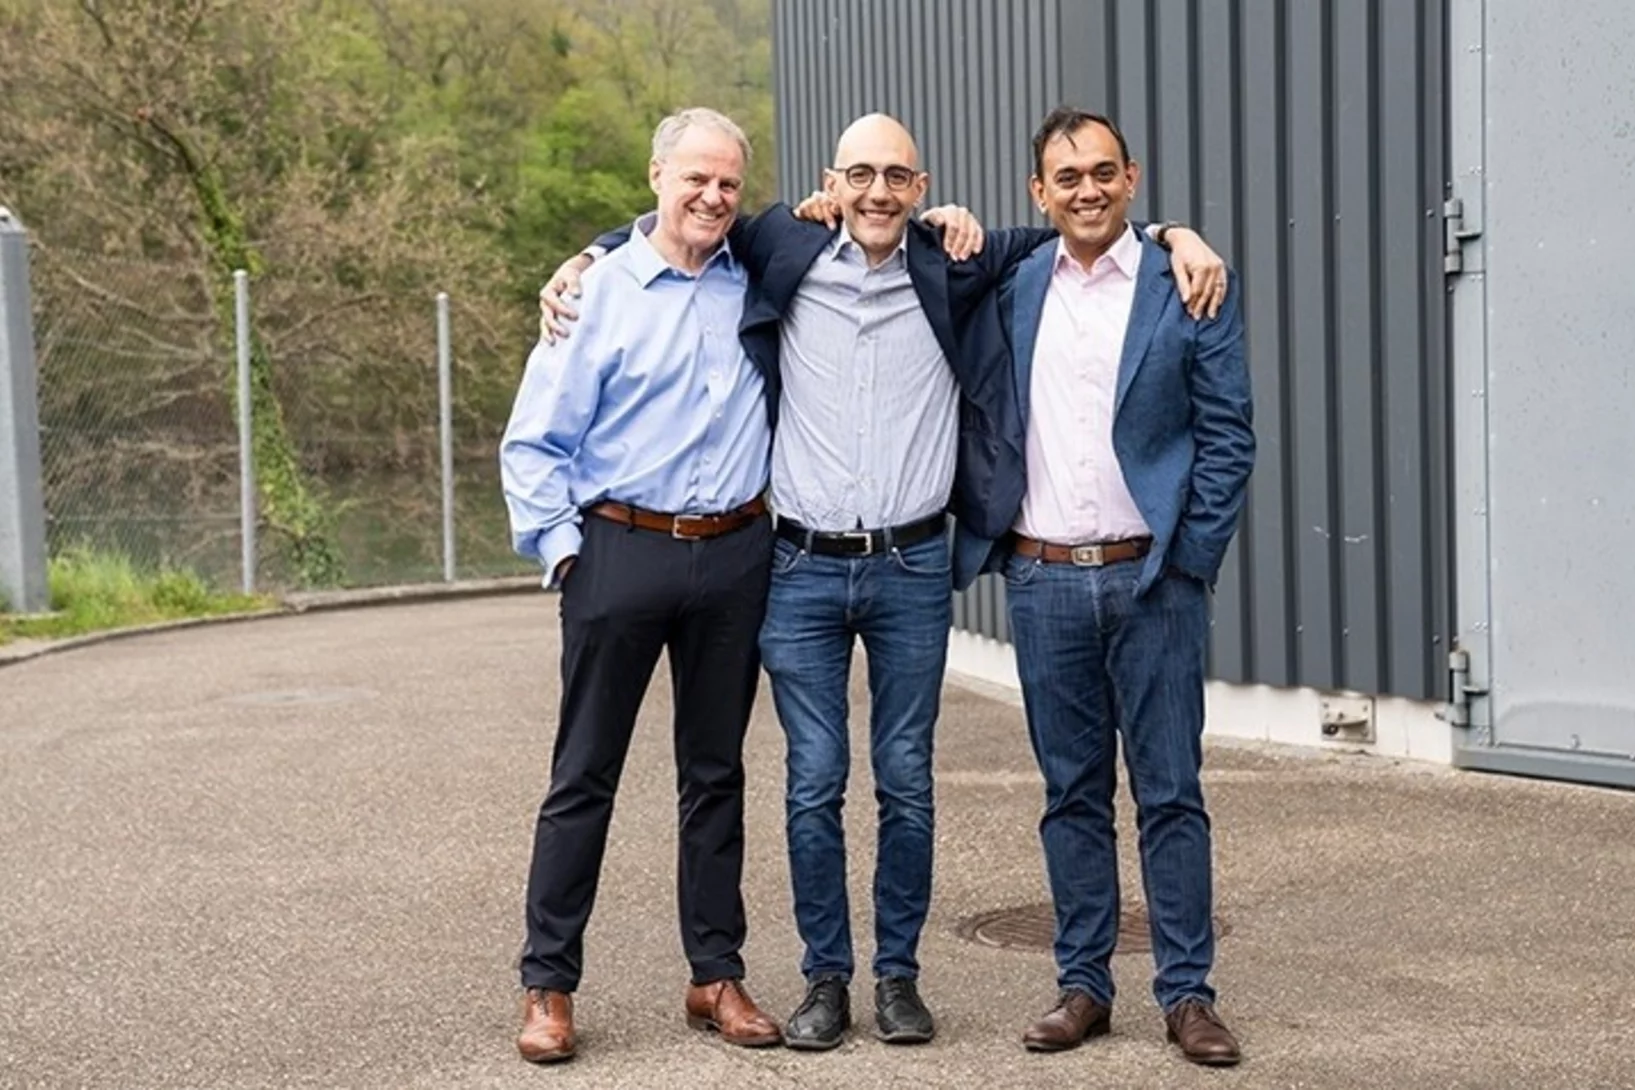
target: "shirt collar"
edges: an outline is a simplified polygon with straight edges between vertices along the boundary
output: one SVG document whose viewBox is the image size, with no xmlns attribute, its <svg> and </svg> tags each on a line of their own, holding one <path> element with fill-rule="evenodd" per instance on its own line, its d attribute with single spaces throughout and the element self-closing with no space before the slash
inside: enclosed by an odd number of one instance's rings
<svg viewBox="0 0 1635 1090">
<path fill-rule="evenodd" d="M 659 253 L 648 236 L 657 224 L 657 213 L 646 213 L 634 222 L 628 246 L 630 250 L 630 267 L 643 289 L 668 272 L 683 277 L 690 275 L 674 267 Z M 706 261 L 700 275 L 719 262 L 730 272 L 735 268 L 735 259 L 725 238 Z"/>
<path fill-rule="evenodd" d="M 1087 275 L 1093 274 L 1099 269 L 1104 269 L 1108 261 L 1128 279 L 1136 279 L 1142 256 L 1142 244 L 1133 225 L 1127 225 L 1126 229 L 1118 240 L 1086 270 L 1068 249 L 1065 239 L 1059 239 L 1054 267 L 1059 269 L 1065 266 Z"/>
<path fill-rule="evenodd" d="M 829 246 L 828 255 L 831 260 L 841 258 L 849 249 L 854 250 L 867 262 L 861 248 L 850 235 L 843 222 Z M 906 228 L 896 246 L 892 257 L 887 260 L 893 262 L 900 260 L 906 261 L 907 233 Z"/>
</svg>

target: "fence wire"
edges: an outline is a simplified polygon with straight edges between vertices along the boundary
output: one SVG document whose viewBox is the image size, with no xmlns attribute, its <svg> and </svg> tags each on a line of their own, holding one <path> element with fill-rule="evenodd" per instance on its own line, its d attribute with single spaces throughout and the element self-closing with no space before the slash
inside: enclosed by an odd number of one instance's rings
<svg viewBox="0 0 1635 1090">
<path fill-rule="evenodd" d="M 125 556 L 141 568 L 187 567 L 223 590 L 239 584 L 238 440 L 233 408 L 235 365 L 230 311 L 218 308 L 208 273 L 160 262 L 108 258 L 35 245 L 33 270 L 44 484 L 51 554 L 78 547 Z M 330 544 L 341 558 L 346 586 L 425 582 L 443 578 L 435 299 L 306 297 L 309 287 L 275 272 L 251 278 L 251 322 L 270 363 L 272 382 L 303 485 L 326 513 Z M 498 437 L 527 346 L 496 348 L 504 341 L 453 300 L 456 576 L 460 578 L 525 573 L 532 569 L 512 553 L 497 469 Z M 292 589 L 304 583 L 286 542 L 263 518 L 258 531 L 257 586 L 264 590 Z"/>
<path fill-rule="evenodd" d="M 223 365 L 218 324 L 207 285 L 181 267 L 36 246 L 31 258 L 39 387 L 42 479 L 47 515 L 47 542 L 53 556 L 75 547 L 122 555 L 144 568 L 186 567 L 223 586 L 233 584 L 238 568 L 238 464 L 229 387 L 232 371 Z"/>
</svg>

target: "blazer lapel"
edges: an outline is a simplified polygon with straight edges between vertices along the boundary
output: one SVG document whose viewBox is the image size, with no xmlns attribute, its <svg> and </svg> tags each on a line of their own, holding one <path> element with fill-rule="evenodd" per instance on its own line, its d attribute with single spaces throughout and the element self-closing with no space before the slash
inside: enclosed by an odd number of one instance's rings
<svg viewBox="0 0 1635 1090">
<path fill-rule="evenodd" d="M 1031 378 L 1034 354 L 1043 310 L 1057 253 L 1056 245 L 1039 246 L 1016 270 L 1013 303 L 1013 352 L 1017 402 L 1024 427 L 1029 418 Z"/>
<path fill-rule="evenodd" d="M 940 241 L 922 234 L 918 223 L 911 223 L 908 228 L 906 255 L 910 279 L 923 310 L 944 355 L 952 367 L 958 368 L 962 357 L 954 340 L 948 301 L 947 264 L 940 249 Z"/>
<path fill-rule="evenodd" d="M 1144 359 L 1168 300 L 1173 279 L 1167 254 L 1141 232 L 1142 255 L 1137 275 L 1137 281 L 1119 366 L 1114 411 L 1116 417 Z"/>
</svg>

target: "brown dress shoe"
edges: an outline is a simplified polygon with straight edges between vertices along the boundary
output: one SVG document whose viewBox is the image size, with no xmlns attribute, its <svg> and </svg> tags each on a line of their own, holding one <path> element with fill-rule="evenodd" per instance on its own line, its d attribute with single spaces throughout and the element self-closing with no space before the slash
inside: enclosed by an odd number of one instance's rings
<svg viewBox="0 0 1635 1090">
<path fill-rule="evenodd" d="M 782 1035 L 777 1023 L 762 1011 L 749 996 L 740 980 L 724 979 L 690 987 L 686 997 L 687 1022 L 691 1028 L 716 1032 L 728 1043 L 744 1047 L 763 1047 L 781 1044 Z"/>
<path fill-rule="evenodd" d="M 571 994 L 539 988 L 528 988 L 524 996 L 524 1023 L 517 1045 L 522 1058 L 533 1063 L 555 1063 L 573 1058 L 576 1047 L 576 1036 L 573 1023 L 573 1000 Z"/>
<path fill-rule="evenodd" d="M 1076 1048 L 1089 1038 L 1108 1034 L 1110 1026 L 1110 1008 L 1096 1001 L 1083 992 L 1072 989 L 1062 994 L 1055 1008 L 1035 1022 L 1023 1035 L 1023 1044 L 1028 1050 L 1050 1052 Z"/>
<path fill-rule="evenodd" d="M 1168 1040 L 1178 1045 L 1186 1059 L 1194 1063 L 1209 1066 L 1233 1066 L 1242 1059 L 1238 1042 L 1210 1004 L 1196 999 L 1187 999 L 1174 1006 L 1165 1016 Z"/>
</svg>

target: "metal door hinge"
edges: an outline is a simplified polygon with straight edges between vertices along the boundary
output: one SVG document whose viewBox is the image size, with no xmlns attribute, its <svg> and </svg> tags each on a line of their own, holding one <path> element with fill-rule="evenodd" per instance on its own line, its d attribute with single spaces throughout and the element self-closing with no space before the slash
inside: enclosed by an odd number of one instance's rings
<svg viewBox="0 0 1635 1090">
<path fill-rule="evenodd" d="M 1470 676 L 1470 657 L 1468 651 L 1457 649 L 1450 653 L 1448 662 L 1449 674 L 1449 698 L 1441 717 L 1453 727 L 1469 728 L 1471 724 L 1471 705 L 1473 700 L 1487 695 L 1488 690 L 1472 684 Z"/>
<path fill-rule="evenodd" d="M 1455 274 L 1462 272 L 1464 268 L 1463 243 L 1479 238 L 1483 231 L 1478 227 L 1467 227 L 1464 222 L 1464 205 L 1462 199 L 1455 197 L 1445 201 L 1443 209 L 1444 223 L 1444 273 Z"/>
</svg>

